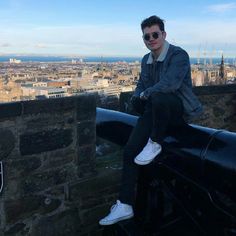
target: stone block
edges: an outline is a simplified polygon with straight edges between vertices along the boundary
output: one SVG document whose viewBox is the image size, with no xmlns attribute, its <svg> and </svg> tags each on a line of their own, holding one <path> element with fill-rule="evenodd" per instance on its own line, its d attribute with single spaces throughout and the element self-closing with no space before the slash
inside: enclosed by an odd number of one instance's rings
<svg viewBox="0 0 236 236">
<path fill-rule="evenodd" d="M 99 221 L 101 217 L 101 213 L 105 212 L 104 211 L 104 205 L 100 205 L 95 208 L 90 208 L 85 211 L 81 213 L 83 222 L 86 223 L 85 225 L 89 226 L 94 223 Z"/>
<path fill-rule="evenodd" d="M 85 178 L 85 176 L 92 175 L 96 174 L 95 161 L 95 146 L 94 144 L 92 145 L 88 145 L 80 147 L 78 147 L 78 157 L 77 161 L 78 169 L 78 176 L 81 178 Z"/>
<path fill-rule="evenodd" d="M 49 169 L 53 167 L 55 168 L 60 167 L 62 167 L 76 160 L 76 155 L 77 157 L 75 150 L 74 150 L 71 148 L 64 148 L 66 149 L 61 149 L 52 151 L 44 156 L 42 166 L 44 170 Z"/>
<path fill-rule="evenodd" d="M 23 114 L 25 115 L 29 115 L 47 113 L 52 114 L 55 112 L 64 112 L 75 109 L 75 98 L 73 97 L 67 97 L 65 98 L 59 98 L 40 100 L 33 100 L 25 102 L 22 102 L 23 108 Z"/>
<path fill-rule="evenodd" d="M 119 104 L 120 98 L 118 96 L 114 95 L 112 96 L 99 96 L 97 99 L 97 106 L 103 108 L 114 110 L 119 110 Z"/>
<path fill-rule="evenodd" d="M 11 119 L 15 117 L 20 116 L 22 112 L 22 106 L 20 102 L 15 102 L 13 103 L 1 103 L 0 106 L 0 120 L 5 119 Z"/>
<path fill-rule="evenodd" d="M 208 95 L 225 94 L 229 94 L 236 93 L 236 84 L 232 84 L 230 85 L 217 85 L 205 86 L 201 86 L 193 87 L 193 90 L 196 95 L 200 97 L 200 96 L 204 95 Z"/>
<path fill-rule="evenodd" d="M 6 180 L 17 178 L 23 178 L 39 168 L 41 166 L 41 162 L 40 158 L 35 157 L 33 158 L 26 159 L 20 160 L 9 160 L 6 162 L 5 162 Z"/>
<path fill-rule="evenodd" d="M 35 236 L 43 236 L 41 235 L 50 236 L 66 236 L 64 235 L 72 236 L 76 236 L 81 235 L 77 232 L 79 232 L 80 224 L 80 218 L 78 213 L 78 209 L 74 208 L 74 209 L 65 210 L 65 211 L 57 213 L 57 214 L 49 216 L 45 216 L 38 220 L 37 224 L 33 225 L 32 231 L 32 235 Z"/>
<path fill-rule="evenodd" d="M 0 129 L 0 160 L 2 160 L 8 157 L 12 150 L 14 149 L 16 140 L 15 141 L 15 137 L 11 130 L 5 129 Z"/>
<path fill-rule="evenodd" d="M 95 161 L 95 146 L 94 144 L 90 144 L 92 145 L 78 146 L 78 165 L 88 164 L 92 164 L 93 165 Z"/>
<path fill-rule="evenodd" d="M 103 190 L 107 191 L 110 187 L 118 184 L 121 180 L 121 171 L 118 170 L 104 169 L 95 176 L 89 178 L 83 181 L 77 182 L 79 183 L 72 184 L 69 186 L 70 190 L 70 197 L 71 201 L 75 201 L 80 200 L 83 198 L 90 198 L 90 196 L 99 198 L 102 203 L 105 200 L 106 196 L 99 193 L 103 191 Z"/>
<path fill-rule="evenodd" d="M 26 219 L 27 217 L 31 217 L 34 213 L 38 213 L 45 214 L 53 211 L 59 207 L 61 203 L 61 201 L 57 199 L 51 199 L 47 197 L 34 195 L 35 196 L 29 196 L 15 200 L 6 200 L 4 206 L 6 221 L 7 224 L 14 223 L 18 221 L 19 220 Z"/>
<path fill-rule="evenodd" d="M 76 97 L 76 102 L 77 116 L 77 120 L 80 121 L 87 120 L 91 120 L 95 119 L 96 113 L 96 95 L 92 94 L 88 95 L 81 95 Z"/>
<path fill-rule="evenodd" d="M 230 131 L 236 131 L 236 105 L 235 107 L 236 101 L 236 94 L 228 93 L 230 94 L 226 93 L 225 94 L 213 95 L 200 95 L 199 99 L 202 103 L 204 107 L 204 111 L 203 115 L 196 119 L 194 123 L 197 124 L 201 125 L 218 129 L 226 129 Z"/>
<path fill-rule="evenodd" d="M 100 219 L 108 213 L 108 209 L 103 205 L 99 204 L 96 208 L 91 208 L 81 212 L 80 215 L 81 215 L 81 219 L 80 234 L 82 234 L 88 233 L 90 236 L 91 231 L 97 231 L 99 226 L 98 223 Z M 109 207 L 111 207 L 110 205 Z"/>
<path fill-rule="evenodd" d="M 68 146 L 72 143 L 73 139 L 72 134 L 72 130 L 70 129 L 54 129 L 50 130 L 32 133 L 26 133 L 20 136 L 20 151 L 21 155 L 30 155 L 45 152 L 67 147 Z"/>
<path fill-rule="evenodd" d="M 84 165 L 79 165 L 78 168 L 78 177 L 81 178 L 88 178 L 92 176 L 94 176 L 98 173 L 97 172 L 95 168 L 95 165 L 89 164 L 82 164 Z"/>
<path fill-rule="evenodd" d="M 68 185 L 66 183 L 63 187 L 63 185 L 50 188 L 50 189 L 45 192 L 47 196 L 48 195 L 55 197 L 63 199 L 61 198 L 65 197 L 65 188 L 67 187 L 64 187 Z"/>
<path fill-rule="evenodd" d="M 67 128 L 71 127 L 76 126 L 75 121 L 74 114 L 73 112 L 75 111 L 72 111 L 63 113 L 41 114 L 37 114 L 33 116 L 25 116 L 24 119 L 24 126 L 21 127 L 20 131 L 23 132 L 27 129 L 28 130 L 39 130 L 48 129 L 51 127 L 63 128 Z"/>
<path fill-rule="evenodd" d="M 77 166 L 72 163 L 67 165 L 66 165 L 62 168 L 52 169 L 48 169 L 47 171 L 34 174 L 30 175 L 23 179 L 21 181 L 20 185 L 24 195 L 29 195 L 52 187 L 56 187 L 56 185 L 60 185 L 63 184 L 67 182 L 75 181 L 77 178 Z"/>
<path fill-rule="evenodd" d="M 16 224 L 15 224 L 7 230 L 4 234 L 4 236 L 14 236 L 18 234 L 16 233 L 21 233 L 21 235 L 26 235 L 30 232 L 28 232 L 29 228 L 28 230 L 24 229 L 26 228 L 26 224 L 24 223 L 18 223 Z M 1 233 L 0 235 L 1 236 Z"/>
<path fill-rule="evenodd" d="M 93 121 L 82 121 L 84 122 L 79 122 L 77 127 L 78 141 L 78 145 L 80 146 L 92 144 L 94 143 L 95 144 L 96 133 L 95 132 L 96 127 L 95 126 L 95 122 Z"/>
<path fill-rule="evenodd" d="M 219 117 L 224 115 L 225 114 L 225 110 L 220 107 L 216 106 L 213 106 L 213 114 L 215 117 Z"/>
</svg>

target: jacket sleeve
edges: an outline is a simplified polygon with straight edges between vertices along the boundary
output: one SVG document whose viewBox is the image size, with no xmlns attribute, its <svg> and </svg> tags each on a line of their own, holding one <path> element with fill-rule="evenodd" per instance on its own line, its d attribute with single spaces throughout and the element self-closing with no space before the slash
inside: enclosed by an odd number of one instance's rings
<svg viewBox="0 0 236 236">
<path fill-rule="evenodd" d="M 145 62 L 144 63 L 144 59 L 143 57 L 141 64 L 141 71 L 139 79 L 137 83 L 136 88 L 134 92 L 134 95 L 133 96 L 139 97 L 141 92 L 143 92 L 145 89 L 143 82 L 143 73 L 144 69 L 142 68 L 145 66 L 143 66 Z"/>
<path fill-rule="evenodd" d="M 161 76 L 159 82 L 154 85 L 154 86 L 147 88 L 144 92 L 144 96 L 148 97 L 154 92 L 158 92 L 169 93 L 174 92 L 179 89 L 187 73 L 189 73 L 190 69 L 190 63 L 188 53 L 183 50 L 179 50 L 174 53 L 170 59 L 169 64 L 167 69 Z"/>
</svg>

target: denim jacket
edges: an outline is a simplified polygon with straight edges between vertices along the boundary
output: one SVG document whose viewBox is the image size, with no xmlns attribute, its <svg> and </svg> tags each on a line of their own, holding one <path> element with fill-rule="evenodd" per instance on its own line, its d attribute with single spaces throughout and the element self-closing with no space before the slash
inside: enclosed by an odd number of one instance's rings
<svg viewBox="0 0 236 236">
<path fill-rule="evenodd" d="M 182 101 L 184 109 L 185 118 L 191 118 L 202 113 L 202 106 L 198 99 L 195 95 L 192 90 L 191 69 L 190 64 L 189 57 L 186 51 L 179 47 L 172 45 L 165 41 L 163 49 L 161 53 L 157 59 L 153 62 L 153 58 L 151 53 L 146 54 L 142 59 L 141 68 L 141 74 L 134 93 L 134 96 L 139 96 L 142 91 L 146 97 L 149 97 L 153 92 L 172 93 L 176 94 Z M 154 73 L 153 67 L 155 62 L 159 63 L 158 66 L 158 73 Z"/>
</svg>

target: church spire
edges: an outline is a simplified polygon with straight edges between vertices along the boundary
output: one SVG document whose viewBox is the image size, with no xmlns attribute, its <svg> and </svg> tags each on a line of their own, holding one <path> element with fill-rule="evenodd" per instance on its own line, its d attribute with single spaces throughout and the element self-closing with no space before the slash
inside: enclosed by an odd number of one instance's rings
<svg viewBox="0 0 236 236">
<path fill-rule="evenodd" d="M 219 72 L 219 76 L 221 81 L 224 82 L 225 78 L 224 65 L 224 58 L 222 53 L 222 55 L 221 62 Z"/>
</svg>

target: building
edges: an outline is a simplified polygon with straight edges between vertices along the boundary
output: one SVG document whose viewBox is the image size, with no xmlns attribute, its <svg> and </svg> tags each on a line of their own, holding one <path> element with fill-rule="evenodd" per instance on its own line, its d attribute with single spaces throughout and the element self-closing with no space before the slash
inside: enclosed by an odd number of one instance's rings
<svg viewBox="0 0 236 236">
<path fill-rule="evenodd" d="M 9 61 L 11 63 L 17 64 L 21 63 L 21 60 L 19 60 L 14 58 L 10 58 Z"/>
<path fill-rule="evenodd" d="M 67 90 L 63 88 L 59 88 L 45 87 L 40 87 L 26 86 L 28 85 L 20 87 L 22 88 L 23 97 L 31 97 L 37 99 L 38 97 L 51 98 L 56 98 L 68 96 Z"/>
</svg>

